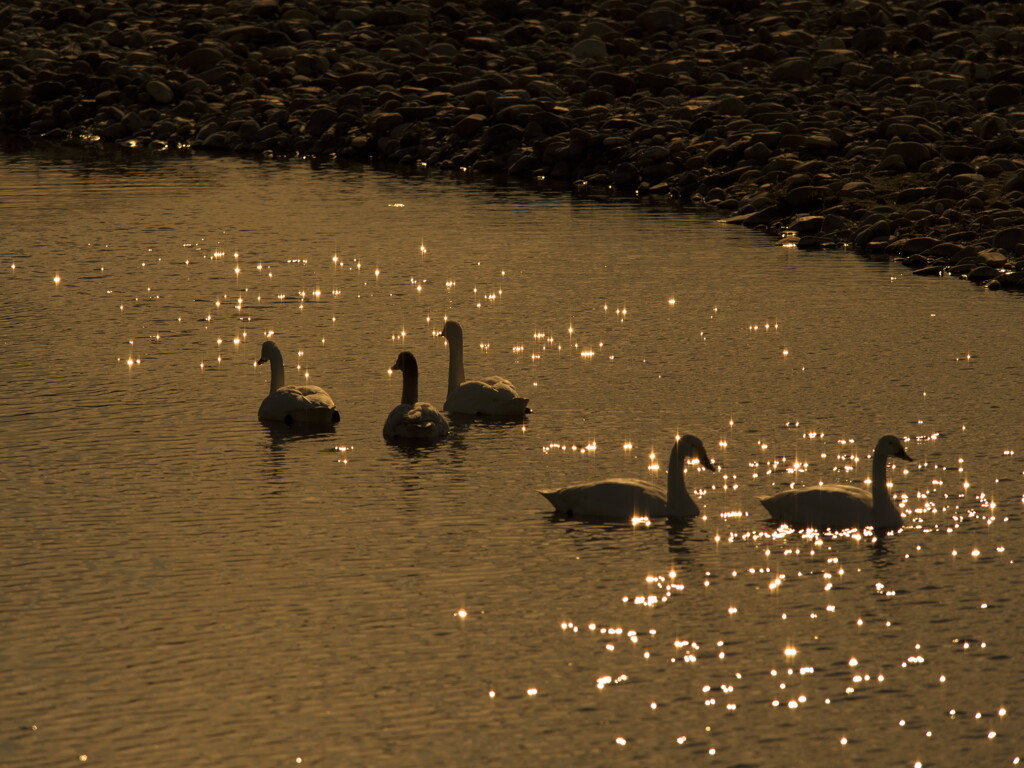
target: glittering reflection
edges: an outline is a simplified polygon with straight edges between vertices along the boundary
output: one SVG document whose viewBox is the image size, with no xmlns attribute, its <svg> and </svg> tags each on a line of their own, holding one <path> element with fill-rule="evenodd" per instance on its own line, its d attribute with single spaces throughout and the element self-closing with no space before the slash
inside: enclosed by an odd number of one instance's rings
<svg viewBox="0 0 1024 768">
<path fill-rule="evenodd" d="M 0 584 L 8 601 L 3 648 L 20 663 L 2 667 L 15 750 L 42 766 L 59 754 L 95 762 L 114 750 L 126 762 L 242 766 L 267 758 L 313 765 L 386 764 L 402 753 L 441 764 L 602 762 L 772 764 L 1013 765 L 1022 699 L 1016 636 L 1022 508 L 1021 427 L 1012 403 L 1020 370 L 1019 296 L 968 292 L 955 282 L 911 279 L 900 265 L 860 261 L 854 254 L 784 253 L 743 228 L 717 227 L 683 212 L 590 201 L 308 165 L 206 157 L 117 168 L 8 168 L 0 179 L 34 185 L 53 172 L 43 217 L 18 194 L 5 197 L 26 223 L 8 235 L 1 306 L 8 392 L 29 393 L 0 402 L 11 448 L 4 457 L 8 514 Z M 536 412 L 521 423 L 456 422 L 447 445 L 404 452 L 379 443 L 379 424 L 394 395 L 381 373 L 396 347 L 416 350 L 428 400 L 444 401 L 447 352 L 438 334 L 448 316 L 473 319 L 472 350 L 529 390 Z M 705 435 L 721 472 L 685 471 L 702 514 L 683 522 L 552 520 L 533 488 L 574 476 L 665 479 L 665 431 Z M 755 498 L 782 486 L 868 480 L 872 441 L 885 430 L 903 436 L 915 461 L 887 478 L 905 525 L 894 535 L 773 528 Z M 271 329 L 297 365 L 292 377 L 327 384 L 343 418 L 331 432 L 277 434 L 253 418 L 264 386 L 251 362 Z"/>
</svg>

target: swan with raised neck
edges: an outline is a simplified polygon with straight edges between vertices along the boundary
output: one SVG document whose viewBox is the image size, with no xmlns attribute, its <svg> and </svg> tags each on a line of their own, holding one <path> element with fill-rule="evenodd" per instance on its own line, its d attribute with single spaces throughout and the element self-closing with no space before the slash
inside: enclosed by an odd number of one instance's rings
<svg viewBox="0 0 1024 768">
<path fill-rule="evenodd" d="M 872 457 L 871 490 L 849 485 L 833 484 L 786 490 L 769 497 L 758 499 L 769 512 L 773 523 L 784 523 L 794 528 L 842 529 L 871 527 L 877 530 L 898 530 L 903 523 L 901 514 L 892 499 L 887 484 L 887 466 L 889 458 L 899 458 L 906 461 L 912 461 L 899 438 L 893 435 L 885 435 L 878 440 Z"/>
<path fill-rule="evenodd" d="M 258 416 L 262 421 L 279 421 L 287 424 L 330 425 L 340 421 L 340 416 L 330 395 L 322 387 L 310 385 L 285 385 L 283 356 L 276 343 L 270 339 L 263 343 L 260 357 L 256 365 L 269 363 L 271 368 L 270 392 L 260 405 Z"/>
<path fill-rule="evenodd" d="M 690 519 L 700 514 L 700 508 L 687 491 L 684 475 L 684 462 L 688 459 L 696 459 L 708 470 L 713 471 L 717 469 L 708 456 L 701 440 L 693 435 L 684 435 L 673 446 L 669 462 L 667 484 L 664 490 L 644 481 L 632 479 L 614 478 L 572 485 L 556 489 L 538 491 L 554 506 L 556 512 L 569 516 L 598 519 L 627 521 L 637 517 L 666 518 L 673 520 Z"/>
<path fill-rule="evenodd" d="M 480 379 L 467 380 L 464 367 L 463 330 L 460 324 L 453 320 L 447 320 L 441 334 L 447 341 L 449 353 L 448 389 L 444 409 L 449 412 L 476 416 L 521 417 L 527 412 L 528 399 L 520 397 L 511 382 L 501 376 L 492 376 Z"/>
<path fill-rule="evenodd" d="M 439 440 L 449 433 L 449 424 L 446 418 L 429 403 L 418 401 L 418 363 L 412 352 L 401 352 L 390 370 L 402 371 L 403 378 L 401 403 L 388 414 L 383 430 L 384 438 L 389 441 L 414 441 L 425 442 Z"/>
</svg>

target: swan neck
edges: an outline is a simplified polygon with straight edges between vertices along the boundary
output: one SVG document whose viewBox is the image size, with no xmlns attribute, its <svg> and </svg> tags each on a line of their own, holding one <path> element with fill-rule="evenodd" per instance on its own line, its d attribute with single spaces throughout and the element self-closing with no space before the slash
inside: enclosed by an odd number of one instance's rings
<svg viewBox="0 0 1024 768">
<path fill-rule="evenodd" d="M 272 393 L 284 386 L 285 382 L 283 357 L 279 349 L 275 347 L 270 351 L 269 360 L 271 368 L 271 377 L 270 392 Z"/>
<path fill-rule="evenodd" d="M 669 462 L 667 492 L 668 505 L 671 510 L 681 507 L 687 495 L 683 465 L 683 461 L 677 444 L 673 450 Z"/>
<path fill-rule="evenodd" d="M 447 338 L 449 350 L 449 361 L 448 392 L 449 396 L 455 390 L 465 381 L 463 351 L 463 347 L 461 335 L 452 334 L 452 336 Z"/>
<path fill-rule="evenodd" d="M 897 529 L 902 526 L 902 515 L 891 498 L 887 484 L 887 463 L 888 455 L 876 450 L 872 464 L 872 509 L 873 523 L 876 528 Z"/>
<path fill-rule="evenodd" d="M 872 495 L 875 507 L 890 501 L 887 485 L 887 456 L 876 450 L 872 462 Z"/>
<path fill-rule="evenodd" d="M 403 371 L 402 404 L 415 404 L 418 400 L 418 371 L 407 369 Z"/>
</svg>

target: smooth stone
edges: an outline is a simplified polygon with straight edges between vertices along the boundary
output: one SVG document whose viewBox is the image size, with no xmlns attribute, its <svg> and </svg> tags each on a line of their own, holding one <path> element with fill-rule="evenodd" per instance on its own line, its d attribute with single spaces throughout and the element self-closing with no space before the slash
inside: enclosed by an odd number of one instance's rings
<svg viewBox="0 0 1024 768">
<path fill-rule="evenodd" d="M 975 267 L 967 273 L 967 279 L 973 283 L 986 283 L 991 280 L 995 280 L 1001 273 L 999 270 L 992 266 L 985 264 Z"/>
<path fill-rule="evenodd" d="M 1024 239 L 1024 229 L 1015 227 L 1001 230 L 992 236 L 992 243 L 993 247 L 1004 250 L 1011 251 Z"/>
<path fill-rule="evenodd" d="M 930 263 L 928 258 L 920 254 L 915 254 L 904 258 L 900 261 L 903 265 L 913 270 L 922 268 L 926 266 Z"/>
<path fill-rule="evenodd" d="M 464 117 L 456 123 L 452 128 L 452 132 L 461 138 L 465 139 L 470 138 L 478 133 L 487 122 L 488 118 L 484 114 L 474 113 Z"/>
<path fill-rule="evenodd" d="M 888 220 L 883 219 L 867 225 L 854 232 L 854 244 L 856 247 L 863 248 L 867 246 L 869 242 L 887 242 L 891 234 L 891 226 Z"/>
<path fill-rule="evenodd" d="M 931 249 L 938 245 L 940 241 L 935 238 L 924 236 L 910 238 L 903 243 L 901 247 L 901 252 L 910 255 L 922 253 Z"/>
<path fill-rule="evenodd" d="M 146 84 L 146 91 L 153 100 L 161 104 L 168 104 L 174 100 L 175 96 L 174 91 L 162 80 L 149 80 Z"/>
<path fill-rule="evenodd" d="M 771 70 L 771 79 L 780 82 L 805 82 L 811 79 L 814 74 L 814 67 L 811 61 L 804 57 L 793 57 L 780 62 Z"/>
<path fill-rule="evenodd" d="M 1024 191 L 1024 170 L 1018 172 L 1013 176 L 1003 185 L 1003 192 Z"/>
<path fill-rule="evenodd" d="M 990 110 L 1004 107 L 1017 106 L 1021 101 L 1021 89 L 1016 85 L 1009 83 L 1000 83 L 990 87 L 986 92 L 984 98 L 985 108 Z"/>
<path fill-rule="evenodd" d="M 915 170 L 932 157 L 933 153 L 927 146 L 919 142 L 913 141 L 897 141 L 890 144 L 887 150 L 889 155 L 896 155 L 900 157 L 908 169 Z"/>
<path fill-rule="evenodd" d="M 604 41 L 596 37 L 591 37 L 579 41 L 570 49 L 570 53 L 577 59 L 592 59 L 598 61 L 602 61 L 608 57 L 608 53 L 607 46 Z"/>
</svg>

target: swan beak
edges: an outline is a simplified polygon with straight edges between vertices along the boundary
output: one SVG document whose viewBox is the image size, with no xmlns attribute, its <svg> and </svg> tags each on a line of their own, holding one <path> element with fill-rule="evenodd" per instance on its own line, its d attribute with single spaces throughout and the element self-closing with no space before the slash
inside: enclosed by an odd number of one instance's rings
<svg viewBox="0 0 1024 768">
<path fill-rule="evenodd" d="M 268 362 L 266 358 L 261 357 L 256 363 L 258 365 Z"/>
<path fill-rule="evenodd" d="M 912 461 L 912 459 L 906 452 L 904 448 L 901 445 L 898 450 L 894 455 L 895 457 L 900 458 L 907 461 Z"/>
<path fill-rule="evenodd" d="M 698 453 L 697 457 L 702 465 L 710 471 L 717 471 L 717 466 L 712 462 L 703 449 L 701 449 Z"/>
</svg>

